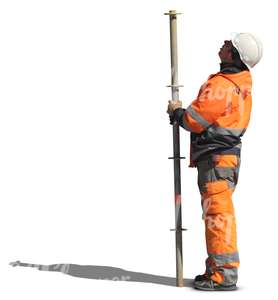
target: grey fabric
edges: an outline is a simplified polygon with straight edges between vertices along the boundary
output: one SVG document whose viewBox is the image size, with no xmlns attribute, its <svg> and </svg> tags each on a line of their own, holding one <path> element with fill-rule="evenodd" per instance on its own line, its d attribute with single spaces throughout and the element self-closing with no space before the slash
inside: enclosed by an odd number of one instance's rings
<svg viewBox="0 0 278 300">
<path fill-rule="evenodd" d="M 208 280 L 198 281 L 194 281 L 193 285 L 195 289 L 206 291 L 232 291 L 237 289 L 236 285 L 234 284 L 229 285 L 227 284 L 219 284 L 209 279 Z"/>
<path fill-rule="evenodd" d="M 220 135 L 229 135 L 237 137 L 241 137 L 244 133 L 246 130 L 247 129 L 241 128 L 237 129 L 233 128 L 228 128 L 220 127 L 213 125 L 206 129 L 213 134 Z"/>
<path fill-rule="evenodd" d="M 225 268 L 224 265 L 227 264 L 235 262 L 239 262 L 239 256 L 238 252 L 233 252 L 235 253 L 217 254 L 209 254 L 209 256 L 207 260 L 206 261 L 206 272 L 211 275 L 215 272 L 218 272 L 223 274 L 224 280 L 221 284 L 222 285 L 230 285 L 235 284 L 237 283 L 238 275 L 238 269 L 235 267 Z"/>
<path fill-rule="evenodd" d="M 213 161 L 210 159 L 203 161 L 197 163 L 198 175 L 198 183 L 199 189 L 201 193 L 205 193 L 206 191 L 206 183 L 209 182 L 213 182 L 218 180 L 217 175 L 216 177 L 215 170 L 213 165 Z"/>
<path fill-rule="evenodd" d="M 238 269 L 234 267 L 235 268 L 219 268 L 217 271 L 223 274 L 224 278 L 224 281 L 220 284 L 225 286 L 228 285 L 236 284 L 238 279 Z"/>
<path fill-rule="evenodd" d="M 240 158 L 241 157 L 237 156 L 237 166 L 235 167 L 215 167 L 214 158 L 215 155 L 210 156 L 207 160 L 197 162 L 198 178 L 198 183 L 199 189 L 201 193 L 205 193 L 207 191 L 206 187 L 206 183 L 210 182 L 214 182 L 220 180 L 226 180 L 229 188 L 233 189 L 236 187 L 238 180 L 240 165 Z"/>
<path fill-rule="evenodd" d="M 205 128 L 209 127 L 210 125 L 211 124 L 207 121 L 199 114 L 191 107 L 193 106 L 189 106 L 186 110 L 190 116 L 202 126 Z"/>
<path fill-rule="evenodd" d="M 241 150 L 242 146 L 242 143 L 240 143 L 234 147 L 237 148 Z"/>
<path fill-rule="evenodd" d="M 239 262 L 239 256 L 238 252 L 232 252 L 234 253 L 218 254 L 208 254 L 210 258 L 214 259 L 213 260 L 216 264 L 216 266 L 221 266 L 227 263 L 235 262 Z"/>
<path fill-rule="evenodd" d="M 235 182 L 227 181 L 228 187 L 230 189 L 235 189 L 236 186 Z"/>
</svg>

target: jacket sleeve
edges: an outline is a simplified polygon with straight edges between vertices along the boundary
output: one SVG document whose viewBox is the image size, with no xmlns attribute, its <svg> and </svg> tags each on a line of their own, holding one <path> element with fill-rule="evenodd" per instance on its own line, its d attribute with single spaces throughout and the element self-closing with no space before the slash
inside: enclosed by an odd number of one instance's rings
<svg viewBox="0 0 278 300">
<path fill-rule="evenodd" d="M 174 111 L 173 115 L 174 119 L 178 121 L 179 125 L 185 129 L 191 132 L 200 133 L 207 129 L 210 125 L 214 123 L 221 115 L 225 113 L 227 104 L 226 90 L 225 86 L 222 87 L 220 83 L 215 80 L 208 80 L 201 88 L 198 95 L 197 99 L 192 102 L 186 109 L 179 108 Z"/>
</svg>

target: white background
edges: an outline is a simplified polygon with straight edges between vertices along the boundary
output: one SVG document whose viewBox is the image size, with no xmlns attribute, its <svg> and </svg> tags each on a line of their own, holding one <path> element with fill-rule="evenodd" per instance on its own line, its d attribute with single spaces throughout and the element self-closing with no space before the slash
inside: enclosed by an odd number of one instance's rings
<svg viewBox="0 0 278 300">
<path fill-rule="evenodd" d="M 174 225 L 173 167 L 167 157 L 172 155 L 172 133 L 166 110 L 171 91 L 164 86 L 170 83 L 169 28 L 168 17 L 162 14 L 170 9 L 176 9 L 184 14 L 178 18 L 180 83 L 185 85 L 180 94 L 185 108 L 197 95 L 200 86 L 210 74 L 218 71 L 219 65 L 218 52 L 224 39 L 229 39 L 231 32 L 249 31 L 259 35 L 264 44 L 264 58 L 252 71 L 254 83 L 252 120 L 243 141 L 242 162 L 239 184 L 233 197 L 238 219 L 238 234 L 241 265 L 239 276 L 239 290 L 235 293 L 226 293 L 225 297 L 263 297 L 266 293 L 277 294 L 277 268 L 277 122 L 277 15 L 274 1 L 202 1 L 198 0 L 178 1 L 106 1 L 67 0 L 27 1 L 3 0 L 0 7 L 0 90 L 1 96 L 0 119 L 1 252 L 1 299 L 137 299 L 150 298 L 171 299 L 206 298 L 222 297 L 223 294 L 198 292 L 188 287 L 182 288 L 146 283 L 123 282 L 77 278 L 57 272 L 40 272 L 35 269 L 9 266 L 9 262 L 17 260 L 45 265 L 60 263 L 117 267 L 130 271 L 175 277 L 175 250 L 174 234 L 168 230 Z M 187 168 L 189 151 L 189 133 L 181 130 L 181 153 L 188 158 L 182 164 L 183 225 L 190 230 L 184 234 L 184 278 L 191 278 L 203 272 L 206 255 L 203 225 L 195 169 Z"/>
</svg>

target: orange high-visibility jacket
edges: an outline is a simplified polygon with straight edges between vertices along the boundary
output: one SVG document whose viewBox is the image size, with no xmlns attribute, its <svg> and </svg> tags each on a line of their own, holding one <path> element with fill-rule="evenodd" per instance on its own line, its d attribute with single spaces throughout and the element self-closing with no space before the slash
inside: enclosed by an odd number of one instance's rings
<svg viewBox="0 0 278 300">
<path fill-rule="evenodd" d="M 241 144 L 241 139 L 247 128 L 250 118 L 252 103 L 251 91 L 252 85 L 252 79 L 249 71 L 243 71 L 238 73 L 226 74 L 220 72 L 210 76 L 207 81 L 200 89 L 197 99 L 192 102 L 187 109 L 183 109 L 179 108 L 174 111 L 174 119 L 178 121 L 183 128 L 191 132 L 191 151 L 190 167 L 195 166 L 195 162 L 204 159 L 209 155 L 217 153 L 236 154 L 240 154 Z"/>
</svg>

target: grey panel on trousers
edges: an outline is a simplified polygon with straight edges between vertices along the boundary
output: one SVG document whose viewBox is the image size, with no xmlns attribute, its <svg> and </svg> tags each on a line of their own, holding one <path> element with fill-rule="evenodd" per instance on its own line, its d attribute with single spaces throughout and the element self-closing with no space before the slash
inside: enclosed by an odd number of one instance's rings
<svg viewBox="0 0 278 300">
<path fill-rule="evenodd" d="M 238 179 L 240 164 L 240 157 L 238 157 L 238 163 L 236 167 L 215 167 L 215 164 L 213 160 L 213 156 L 207 160 L 197 162 L 198 178 L 198 184 L 200 192 L 202 193 L 206 192 L 206 183 L 211 182 L 213 182 L 221 180 L 226 180 L 228 185 L 228 188 L 234 189 L 236 186 Z"/>
</svg>

